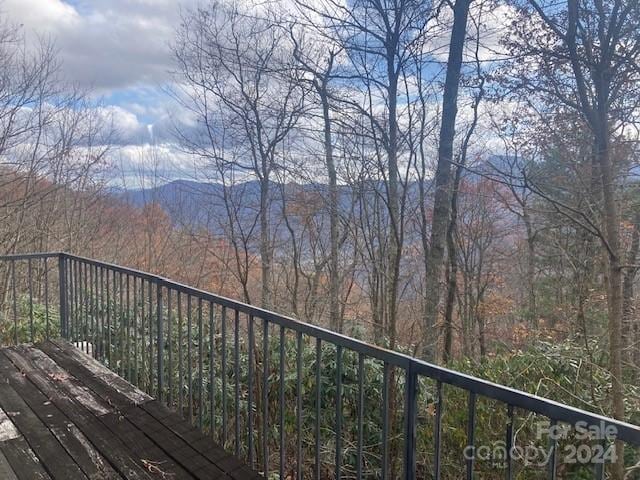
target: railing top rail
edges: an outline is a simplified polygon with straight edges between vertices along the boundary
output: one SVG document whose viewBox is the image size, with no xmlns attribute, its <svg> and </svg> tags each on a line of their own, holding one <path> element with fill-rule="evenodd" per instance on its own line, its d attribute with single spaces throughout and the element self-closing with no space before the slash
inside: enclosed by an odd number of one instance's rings
<svg viewBox="0 0 640 480">
<path fill-rule="evenodd" d="M 267 310 L 176 282 L 164 277 L 135 269 L 93 259 L 64 253 L 43 253 L 0 256 L 0 260 L 16 260 L 32 258 L 43 258 L 59 256 L 141 278 L 166 288 L 202 299 L 284 327 L 354 351 L 404 369 L 409 373 L 424 376 L 518 408 L 543 415 L 557 421 L 573 424 L 584 421 L 587 426 L 615 427 L 618 439 L 640 446 L 640 426 L 617 420 L 577 408 L 452 370 L 359 340 Z"/>
<path fill-rule="evenodd" d="M 14 254 L 0 255 L 0 261 L 18 261 L 22 260 L 35 259 L 56 258 L 63 254 L 60 252 L 44 252 L 42 253 L 24 253 Z"/>
</svg>

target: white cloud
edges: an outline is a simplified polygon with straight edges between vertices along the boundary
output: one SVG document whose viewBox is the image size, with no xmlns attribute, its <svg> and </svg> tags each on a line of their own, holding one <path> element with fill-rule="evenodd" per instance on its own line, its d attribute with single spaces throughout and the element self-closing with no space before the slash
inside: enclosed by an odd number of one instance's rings
<svg viewBox="0 0 640 480">
<path fill-rule="evenodd" d="M 3 13 L 7 15 L 11 20 L 19 22 L 28 28 L 33 28 L 37 27 L 40 32 L 52 32 L 57 29 L 62 28 L 66 29 L 74 27 L 80 20 L 80 16 L 76 9 L 71 5 L 60 0 L 4 0 L 0 6 Z"/>
<path fill-rule="evenodd" d="M 44 35 L 50 36 L 56 43 L 63 63 L 62 70 L 67 77 L 83 86 L 94 88 L 102 92 L 139 85 L 160 84 L 168 81 L 171 62 L 170 42 L 179 17 L 178 3 L 168 0 L 81 0 L 74 5 L 58 0 L 4 0 L 0 7 L 11 22 L 22 25 L 29 39 Z"/>
</svg>

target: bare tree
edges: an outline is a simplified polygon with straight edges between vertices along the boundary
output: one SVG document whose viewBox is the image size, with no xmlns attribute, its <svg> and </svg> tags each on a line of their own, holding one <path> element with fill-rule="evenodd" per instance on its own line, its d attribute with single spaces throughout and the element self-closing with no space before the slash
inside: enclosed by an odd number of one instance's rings
<svg viewBox="0 0 640 480">
<path fill-rule="evenodd" d="M 557 3 L 529 0 L 516 3 L 522 15 L 506 41 L 511 53 L 520 59 L 513 66 L 512 77 L 534 101 L 560 104 L 576 113 L 588 127 L 591 134 L 594 164 L 597 168 L 598 189 L 602 199 L 602 225 L 596 224 L 580 212 L 564 211 L 598 238 L 606 257 L 610 368 L 613 380 L 611 396 L 613 417 L 624 419 L 624 398 L 622 384 L 622 288 L 624 264 L 620 240 L 620 213 L 616 198 L 618 167 L 612 152 L 612 138 L 629 121 L 638 101 L 635 85 L 640 76 L 640 6 L 637 1 L 613 0 L 605 4 L 597 0 L 568 0 L 563 6 Z M 618 460 L 613 471 L 614 479 L 623 478 L 622 444 L 618 441 Z"/>
<path fill-rule="evenodd" d="M 273 257 L 273 250 L 271 226 L 272 174 L 279 164 L 279 149 L 294 127 L 304 108 L 303 97 L 297 79 L 283 74 L 287 69 L 289 44 L 286 32 L 274 27 L 266 11 L 264 17 L 250 16 L 237 5 L 214 3 L 208 7 L 196 8 L 185 13 L 173 48 L 179 67 L 178 73 L 188 87 L 183 89 L 184 101 L 197 114 L 203 131 L 197 136 L 184 134 L 189 150 L 218 162 L 229 162 L 240 175 L 248 175 L 258 180 L 260 188 L 258 215 L 260 227 L 261 287 L 261 305 L 268 308 L 272 302 L 271 280 Z M 220 121 L 226 123 L 226 144 L 219 144 Z M 230 149 L 236 150 L 232 157 L 228 153 Z"/>
<path fill-rule="evenodd" d="M 293 54 L 301 70 L 309 76 L 308 83 L 319 101 L 321 111 L 324 154 L 328 184 L 329 224 L 330 251 L 329 256 L 329 325 L 336 331 L 342 332 L 340 279 L 339 262 L 339 252 L 340 232 L 338 179 L 334 151 L 334 145 L 331 112 L 332 96 L 336 95 L 331 90 L 331 83 L 335 75 L 336 57 L 340 54 L 341 46 L 334 44 L 329 44 L 325 41 L 315 41 L 301 36 L 291 28 L 291 35 L 294 46 Z M 305 74 L 300 79 L 305 80 Z"/>
<path fill-rule="evenodd" d="M 349 5 L 333 0 L 325 0 L 316 3 L 297 0 L 307 22 L 319 26 L 318 30 L 339 43 L 349 61 L 351 73 L 342 77 L 359 90 L 357 96 L 341 103 L 349 106 L 363 122 L 359 123 L 355 133 L 366 137 L 362 144 L 373 154 L 377 164 L 375 172 L 384 187 L 379 191 L 389 222 L 389 228 L 380 245 L 385 245 L 384 250 L 370 249 L 369 253 L 376 253 L 378 266 L 376 274 L 385 276 L 374 281 L 375 290 L 383 289 L 383 303 L 375 302 L 383 308 L 381 317 L 377 319 L 379 331 L 385 332 L 392 347 L 396 344 L 400 273 L 404 235 L 406 189 L 402 188 L 406 181 L 409 169 L 402 157 L 406 146 L 400 123 L 403 111 L 399 106 L 402 76 L 413 62 L 412 51 L 426 38 L 428 21 L 432 18 L 433 9 L 431 3 L 412 0 L 386 1 L 361 0 Z M 378 255 L 384 251 L 384 258 Z"/>
</svg>

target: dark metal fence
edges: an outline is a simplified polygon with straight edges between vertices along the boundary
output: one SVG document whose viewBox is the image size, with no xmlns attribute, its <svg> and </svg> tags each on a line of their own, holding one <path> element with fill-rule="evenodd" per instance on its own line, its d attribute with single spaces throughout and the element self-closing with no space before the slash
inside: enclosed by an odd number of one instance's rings
<svg viewBox="0 0 640 480">
<path fill-rule="evenodd" d="M 265 310 L 206 292 L 145 272 L 62 253 L 0 256 L 1 303 L 0 308 L 0 340 L 4 343 L 26 343 L 60 335 L 186 417 L 267 477 L 300 478 L 448 478 L 606 478 L 606 463 L 626 445 L 625 461 L 632 476 L 640 441 L 640 427 L 594 414 L 431 364 Z"/>
</svg>

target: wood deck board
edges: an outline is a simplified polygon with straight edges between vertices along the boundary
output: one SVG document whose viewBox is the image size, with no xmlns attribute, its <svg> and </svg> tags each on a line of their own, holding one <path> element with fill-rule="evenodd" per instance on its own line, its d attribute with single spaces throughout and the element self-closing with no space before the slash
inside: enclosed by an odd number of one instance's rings
<svg viewBox="0 0 640 480">
<path fill-rule="evenodd" d="M 12 421 L 46 469 L 53 478 L 71 478 L 86 479 L 86 477 L 75 462 L 69 455 L 54 435 L 32 410 L 14 388 L 14 383 L 0 382 L 0 406 L 4 411 L 13 413 Z M 7 361 L 0 363 L 0 374 L 5 376 L 5 362 L 12 369 L 12 365 Z"/>
<path fill-rule="evenodd" d="M 22 346 L 0 349 L 0 411 L 4 435 L 0 435 L 0 478 L 11 480 L 36 479 L 146 480 L 158 478 L 213 480 L 245 480 L 262 478 L 240 460 L 229 454 L 164 405 L 150 397 L 67 342 L 56 341 L 34 346 Z"/>
<path fill-rule="evenodd" d="M 8 358 L 0 355 L 0 368 L 14 380 L 13 387 L 33 412 L 47 427 L 88 478 L 95 480 L 116 480 L 121 478 L 101 455 L 94 449 L 89 441 L 55 404 L 51 401 L 33 384 L 18 372 Z"/>
</svg>

